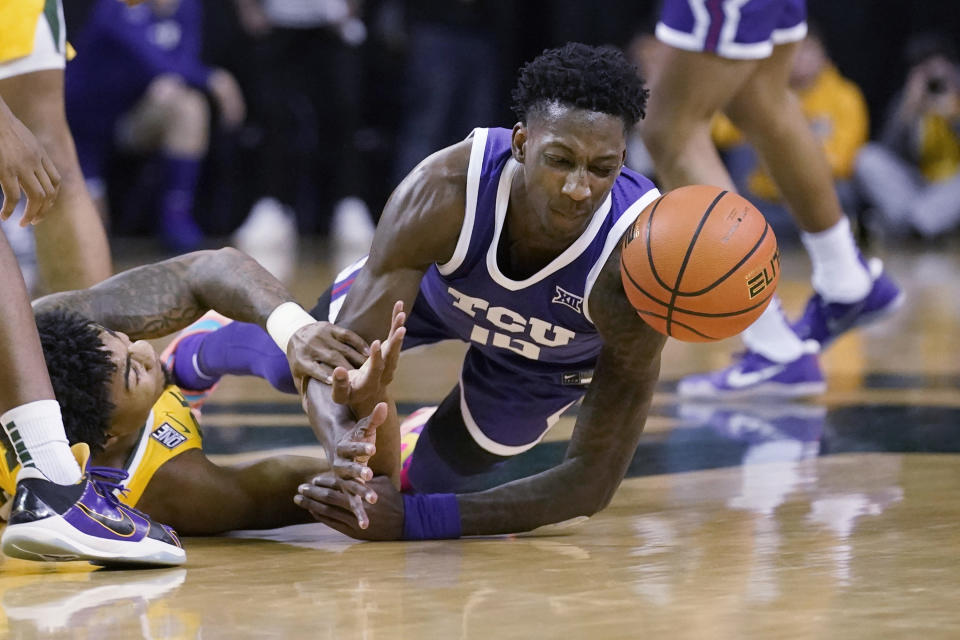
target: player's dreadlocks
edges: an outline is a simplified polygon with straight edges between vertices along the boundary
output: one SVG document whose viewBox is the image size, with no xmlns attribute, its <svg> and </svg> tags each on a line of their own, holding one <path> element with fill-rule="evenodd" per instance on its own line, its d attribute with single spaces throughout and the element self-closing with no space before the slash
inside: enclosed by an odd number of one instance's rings
<svg viewBox="0 0 960 640">
<path fill-rule="evenodd" d="M 514 112 L 520 121 L 525 123 L 530 113 L 553 102 L 617 116 L 623 119 L 627 129 L 632 128 L 644 115 L 648 92 L 637 70 L 616 47 L 608 46 L 595 47 L 579 43 L 568 43 L 562 47 L 548 50 L 521 68 L 517 85 L 512 94 Z"/>
<path fill-rule="evenodd" d="M 103 448 L 110 423 L 110 417 L 115 407 L 110 400 L 110 386 L 115 367 L 95 325 L 81 315 L 67 310 L 58 309 L 36 314 L 36 321 L 47 366 L 56 398 L 60 405 L 66 434 L 70 443 L 87 442 L 94 454 Z"/>
</svg>

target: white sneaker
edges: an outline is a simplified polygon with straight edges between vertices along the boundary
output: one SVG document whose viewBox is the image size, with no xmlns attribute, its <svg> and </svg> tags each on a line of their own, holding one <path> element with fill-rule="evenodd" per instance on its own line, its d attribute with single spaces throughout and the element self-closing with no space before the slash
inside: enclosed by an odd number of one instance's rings
<svg viewBox="0 0 960 640">
<path fill-rule="evenodd" d="M 234 232 L 233 243 L 237 248 L 255 259 L 267 270 L 282 282 L 289 283 L 295 269 L 297 253 L 298 237 L 295 217 L 291 210 L 274 198 L 265 197 L 256 202 L 243 224 Z"/>
<path fill-rule="evenodd" d="M 346 197 L 339 201 L 335 207 L 331 223 L 330 232 L 331 259 L 335 272 L 339 272 L 368 253 L 373 239 L 375 228 L 370 212 L 364 201 L 356 197 Z"/>
</svg>

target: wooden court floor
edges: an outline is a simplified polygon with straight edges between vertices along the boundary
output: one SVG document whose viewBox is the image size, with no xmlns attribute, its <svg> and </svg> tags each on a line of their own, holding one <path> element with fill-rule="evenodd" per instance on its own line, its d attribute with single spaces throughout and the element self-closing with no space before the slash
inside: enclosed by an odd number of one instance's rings
<svg viewBox="0 0 960 640">
<path fill-rule="evenodd" d="M 680 403 L 672 390 L 681 375 L 726 364 L 739 340 L 710 345 L 667 344 L 660 384 L 645 434 L 628 474 L 610 507 L 584 524 L 560 533 L 417 543 L 359 543 L 315 524 L 205 539 L 185 539 L 189 562 L 183 568 L 149 571 L 104 571 L 80 563 L 38 564 L 0 558 L 0 638 L 288 638 L 437 639 L 542 638 L 798 639 L 959 638 L 960 630 L 960 254 L 955 247 L 922 246 L 885 252 L 886 265 L 908 292 L 907 306 L 895 317 L 837 342 L 822 359 L 831 386 L 824 396 L 808 402 Z M 232 380 L 222 386 L 204 415 L 206 448 L 221 463 L 249 460 L 278 451 L 319 452 L 296 403 L 251 380 Z M 395 389 L 403 412 L 441 399 L 455 379 L 461 350 L 447 347 L 405 356 Z M 531 474 L 560 459 L 573 422 L 567 415 L 542 444 L 507 464 L 499 474 L 504 479 Z M 786 252 L 781 290 L 787 310 L 797 314 L 809 292 L 807 258 L 795 249 Z M 305 305 L 324 287 L 327 269 L 306 266 L 293 286 Z"/>
</svg>

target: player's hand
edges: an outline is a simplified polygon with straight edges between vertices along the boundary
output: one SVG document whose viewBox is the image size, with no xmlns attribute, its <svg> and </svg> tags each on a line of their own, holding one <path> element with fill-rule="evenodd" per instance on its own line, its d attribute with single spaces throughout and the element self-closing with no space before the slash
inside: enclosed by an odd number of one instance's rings
<svg viewBox="0 0 960 640">
<path fill-rule="evenodd" d="M 20 200 L 21 190 L 26 194 L 27 203 L 20 225 L 37 224 L 56 201 L 61 181 L 61 176 L 43 148 L 26 126 L 16 118 L 6 105 L 0 100 L 0 186 L 3 196 L 3 203 L 0 209 L 0 219 L 6 220 L 11 216 Z"/>
<path fill-rule="evenodd" d="M 377 492 L 365 484 L 373 478 L 373 471 L 366 465 L 376 452 L 376 431 L 387 418 L 388 410 L 386 403 L 381 402 L 376 405 L 370 415 L 360 420 L 353 429 L 347 432 L 337 444 L 332 463 L 332 481 L 339 490 L 343 492 L 347 505 L 360 529 L 366 529 L 369 523 L 364 504 L 375 504 L 379 498 Z"/>
<path fill-rule="evenodd" d="M 386 389 L 393 379 L 399 359 L 406 330 L 404 326 L 406 315 L 403 311 L 403 301 L 397 301 L 394 306 L 390 330 L 388 336 L 382 343 L 378 340 L 370 345 L 370 355 L 359 369 L 349 370 L 339 366 L 332 373 L 332 398 L 334 402 L 348 406 L 356 417 L 369 415 L 376 404 L 386 399 Z"/>
<path fill-rule="evenodd" d="M 315 519 L 340 532 L 357 539 L 372 540 L 396 540 L 402 538 L 404 518 L 404 506 L 401 492 L 397 491 L 387 476 L 377 476 L 367 483 L 368 487 L 375 490 L 379 498 L 376 503 L 365 507 L 369 516 L 368 526 L 360 526 L 356 518 L 348 495 L 341 491 L 329 475 L 315 477 L 312 484 L 299 486 L 298 494 L 294 499 L 297 504 L 311 513 Z"/>
<path fill-rule="evenodd" d="M 302 392 L 304 378 L 312 377 L 327 384 L 333 384 L 333 370 L 338 367 L 352 369 L 361 367 L 368 357 L 370 347 L 360 336 L 349 330 L 325 321 L 320 321 L 303 327 L 292 336 L 287 348 L 287 357 L 295 383 Z"/>
</svg>

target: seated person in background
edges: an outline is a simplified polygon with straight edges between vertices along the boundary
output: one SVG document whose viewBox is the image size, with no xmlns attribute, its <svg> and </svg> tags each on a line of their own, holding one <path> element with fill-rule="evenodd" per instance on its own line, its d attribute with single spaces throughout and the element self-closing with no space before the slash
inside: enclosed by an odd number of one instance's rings
<svg viewBox="0 0 960 640">
<path fill-rule="evenodd" d="M 47 296 L 34 302 L 43 349 L 70 443 L 85 443 L 93 454 L 90 463 L 115 469 L 88 468 L 101 487 L 116 493 L 121 502 L 169 522 L 183 535 L 209 535 L 235 529 L 261 529 L 311 521 L 310 514 L 293 503 L 298 486 L 330 468 L 325 459 L 291 455 L 275 456 L 245 465 L 218 466 L 205 456 L 199 423 L 184 392 L 177 387 L 176 362 L 170 368 L 143 337 L 159 337 L 192 320 L 209 307 L 266 325 L 270 310 L 290 300 L 283 286 L 251 259 L 238 251 L 226 249 L 214 252 L 198 252 L 124 272 L 90 289 Z M 389 340 L 370 346 L 371 358 L 359 354 L 366 346 L 359 337 L 340 329 L 347 341 L 336 346 L 343 364 L 367 362 L 349 378 L 333 378 L 340 397 L 351 401 L 351 407 L 369 417 L 358 426 L 377 426 L 387 418 L 387 405 L 378 401 L 384 398 L 382 379 L 390 381 L 403 339 L 403 314 L 395 313 Z M 0 489 L 12 495 L 19 465 L 9 442 L 0 439 Z M 167 349 L 192 335 L 218 328 L 230 320 L 209 313 L 188 328 Z M 277 378 L 277 372 L 258 371 L 267 380 Z M 196 409 L 207 394 L 191 398 Z"/>
<path fill-rule="evenodd" d="M 855 192 L 851 182 L 855 160 L 858 152 L 868 139 L 869 121 L 867 105 L 859 87 L 841 74 L 832 63 L 820 32 L 808 21 L 808 35 L 799 46 L 790 76 L 790 85 L 800 99 L 802 109 L 814 133 L 821 143 L 828 161 L 842 209 L 849 213 L 858 207 Z M 796 237 L 796 229 L 774 182 L 741 132 L 721 113 L 716 116 L 712 124 L 712 137 L 740 192 L 757 205 L 775 228 L 778 238 Z"/>
<path fill-rule="evenodd" d="M 214 99 L 223 126 L 235 127 L 245 119 L 245 102 L 233 75 L 222 69 L 212 69 L 201 63 L 201 0 L 152 0 L 130 8 L 114 0 L 97 0 L 75 44 L 79 55 L 67 66 L 65 94 L 67 112 L 82 169 L 90 191 L 102 214 L 106 216 L 106 168 L 110 152 L 116 147 L 135 152 L 157 152 L 161 155 L 162 189 L 159 199 L 159 231 L 167 247 L 178 252 L 196 249 L 203 241 L 202 233 L 193 216 L 193 200 L 204 157 L 208 148 L 210 117 L 205 91 Z"/>
<path fill-rule="evenodd" d="M 876 216 L 872 223 L 888 234 L 895 235 L 914 232 L 924 237 L 933 237 L 955 229 L 960 223 L 960 71 L 956 49 L 951 41 L 940 35 L 923 34 L 911 40 L 906 49 L 908 68 L 905 85 L 891 103 L 879 142 L 868 143 L 857 158 L 856 181 L 864 199 Z"/>
</svg>

